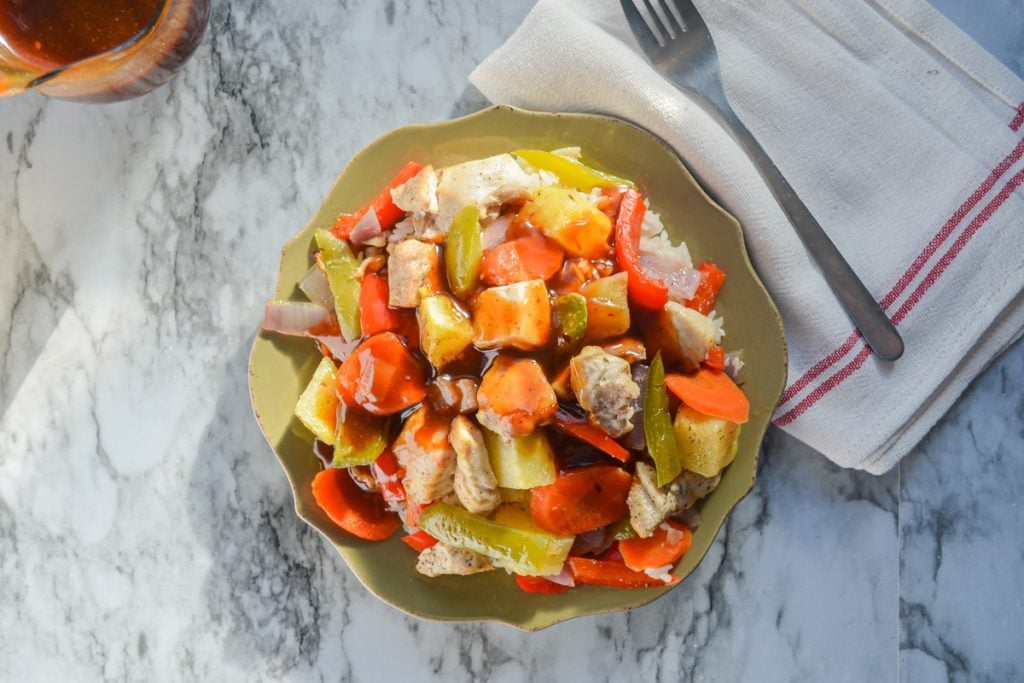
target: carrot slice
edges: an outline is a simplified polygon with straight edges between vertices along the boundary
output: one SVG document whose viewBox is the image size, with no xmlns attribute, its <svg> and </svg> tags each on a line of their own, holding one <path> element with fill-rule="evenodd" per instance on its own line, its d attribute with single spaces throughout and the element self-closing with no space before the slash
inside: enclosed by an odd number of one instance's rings
<svg viewBox="0 0 1024 683">
<path fill-rule="evenodd" d="M 702 368 L 694 373 L 686 374 L 668 374 L 665 379 L 666 386 L 686 405 L 703 414 L 742 424 L 749 420 L 749 401 L 736 384 L 724 373 L 706 368 Z"/>
<path fill-rule="evenodd" d="M 553 484 L 534 488 L 531 498 L 531 515 L 538 526 L 552 533 L 570 535 L 581 534 L 610 524 L 628 514 L 626 501 L 632 479 L 629 473 L 615 466 L 598 465 L 575 469 L 559 476 Z"/>
<path fill-rule="evenodd" d="M 361 489 L 352 479 L 346 469 L 328 468 L 316 474 L 312 483 L 312 492 L 317 503 L 332 521 L 346 531 L 364 540 L 382 540 L 391 536 L 400 524 L 398 515 L 388 510 L 382 498 Z"/>
<path fill-rule="evenodd" d="M 618 547 L 626 566 L 634 570 L 639 571 L 672 565 L 688 550 L 692 543 L 692 533 L 688 527 L 675 520 L 667 520 L 667 522 L 657 527 L 650 538 L 637 537 L 621 540 Z M 670 532 L 665 526 L 671 527 L 674 538 L 669 542 Z"/>
<path fill-rule="evenodd" d="M 486 285 L 493 286 L 501 286 L 534 279 L 547 280 L 556 274 L 561 268 L 565 255 L 564 250 L 555 242 L 538 233 L 534 232 L 502 244 L 488 251 L 483 258 L 481 276 Z"/>
<path fill-rule="evenodd" d="M 426 394 L 426 375 L 424 369 L 402 342 L 398 336 L 391 332 L 382 332 L 367 339 L 343 362 L 336 376 L 336 388 L 339 395 L 346 404 L 360 407 L 375 415 L 384 416 L 397 413 L 423 400 Z"/>
</svg>

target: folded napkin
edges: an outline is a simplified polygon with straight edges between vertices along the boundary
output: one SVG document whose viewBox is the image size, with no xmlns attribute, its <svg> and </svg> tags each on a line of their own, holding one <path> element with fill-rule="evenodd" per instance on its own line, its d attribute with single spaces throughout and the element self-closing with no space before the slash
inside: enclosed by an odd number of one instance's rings
<svg viewBox="0 0 1024 683">
<path fill-rule="evenodd" d="M 840 465 L 880 473 L 889 469 L 918 442 L 980 371 L 1021 335 L 1024 324 L 1024 139 L 1024 83 L 922 0 L 700 0 L 696 2 L 715 39 L 729 100 L 903 334 L 906 355 L 893 364 L 876 359 L 864 344 L 748 159 L 694 100 L 670 86 L 644 59 L 615 0 L 541 0 L 514 35 L 475 70 L 470 79 L 490 100 L 534 109 L 603 112 L 632 120 L 668 141 L 713 195 L 742 222 L 754 263 L 782 312 L 789 340 L 789 384 L 774 416 L 775 423 Z"/>
</svg>

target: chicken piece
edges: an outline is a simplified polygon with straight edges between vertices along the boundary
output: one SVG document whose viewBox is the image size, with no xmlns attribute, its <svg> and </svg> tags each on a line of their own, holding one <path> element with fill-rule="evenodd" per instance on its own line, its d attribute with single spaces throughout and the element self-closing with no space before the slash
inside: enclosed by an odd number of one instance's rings
<svg viewBox="0 0 1024 683">
<path fill-rule="evenodd" d="M 558 410 L 557 398 L 538 362 L 532 359 L 498 356 L 483 377 L 477 397 L 479 406 L 477 417 L 480 424 L 489 430 L 498 434 L 507 442 L 513 438 L 525 436 L 533 432 L 538 425 L 553 415 Z"/>
<path fill-rule="evenodd" d="M 477 401 L 478 385 L 474 379 L 466 377 L 454 378 L 445 374 L 437 377 L 428 389 L 428 399 L 431 405 L 438 413 L 447 415 L 458 414 L 467 414 L 475 412 L 478 407 Z"/>
<path fill-rule="evenodd" d="M 490 463 L 489 456 L 480 430 L 473 424 L 472 420 L 464 416 L 458 416 L 452 422 L 449 434 L 449 440 L 457 455 L 457 463 L 454 481 L 454 490 L 462 506 L 471 512 L 479 514 L 488 514 L 500 504 L 501 498 L 497 485 L 497 481 Z"/>
<path fill-rule="evenodd" d="M 391 190 L 392 200 L 398 208 L 407 213 L 416 214 L 436 213 L 438 209 L 438 177 L 436 172 L 430 164 L 421 169 L 419 173 L 403 184 Z"/>
<path fill-rule="evenodd" d="M 709 479 L 685 470 L 681 475 L 664 488 L 657 487 L 657 475 L 654 467 L 644 462 L 637 462 L 636 471 L 627 499 L 631 525 L 640 537 L 647 538 L 651 536 L 656 528 L 669 517 L 679 514 L 688 509 L 717 486 L 720 480 L 718 476 Z"/>
<path fill-rule="evenodd" d="M 573 392 L 588 415 L 613 437 L 619 437 L 633 429 L 632 419 L 634 412 L 633 401 L 640 396 L 640 388 L 632 379 L 629 362 L 613 355 L 596 346 L 586 346 L 570 362 L 570 381 Z"/>
<path fill-rule="evenodd" d="M 419 504 L 428 504 L 453 491 L 456 465 L 456 455 L 448 440 L 448 423 L 431 414 L 426 407 L 419 407 L 405 422 L 400 433 L 393 446 L 393 452 L 406 472 L 403 482 L 408 498 Z"/>
<path fill-rule="evenodd" d="M 471 551 L 452 547 L 442 543 L 438 543 L 421 552 L 417 560 L 416 569 L 421 574 L 432 577 L 444 575 L 468 575 L 491 570 L 495 567 L 489 558 Z"/>
<path fill-rule="evenodd" d="M 524 171 L 511 154 L 501 154 L 440 169 L 437 191 L 437 211 L 432 225 L 420 237 L 433 241 L 446 234 L 456 213 L 464 206 L 472 205 L 479 207 L 481 219 L 493 213 L 503 204 L 527 199 L 539 185 L 539 177 Z"/>
<path fill-rule="evenodd" d="M 675 302 L 669 301 L 662 312 L 658 314 L 655 327 L 649 336 L 650 341 L 661 350 L 666 360 L 682 363 L 684 371 L 696 370 L 706 357 L 708 352 L 716 343 L 717 326 L 709 317 Z"/>
<path fill-rule="evenodd" d="M 416 240 L 411 239 L 396 243 L 388 262 L 389 305 L 393 307 L 416 308 L 420 301 L 420 288 L 425 286 L 435 293 L 441 289 L 439 257 L 436 246 Z"/>
<path fill-rule="evenodd" d="M 542 280 L 538 279 L 485 289 L 477 298 L 473 314 L 474 344 L 481 349 L 490 349 L 512 347 L 524 350 L 533 350 L 542 346 L 547 342 L 551 331 L 551 309 L 547 288 Z"/>
</svg>

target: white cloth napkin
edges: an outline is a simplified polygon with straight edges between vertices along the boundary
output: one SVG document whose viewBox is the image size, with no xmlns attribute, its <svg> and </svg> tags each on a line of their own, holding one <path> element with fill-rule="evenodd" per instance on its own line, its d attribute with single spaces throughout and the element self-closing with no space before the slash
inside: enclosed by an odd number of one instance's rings
<svg viewBox="0 0 1024 683">
<path fill-rule="evenodd" d="M 866 348 L 750 162 L 695 101 L 673 88 L 646 63 L 615 0 L 541 0 L 514 35 L 475 70 L 470 79 L 490 100 L 541 110 L 604 112 L 632 120 L 668 140 L 710 191 L 741 221 L 756 267 L 782 312 L 789 340 L 789 386 L 775 414 L 775 423 L 841 465 L 880 473 L 889 469 L 921 439 L 983 367 L 1021 336 L 1024 325 L 1024 139 L 1024 83 L 922 0 L 695 0 L 717 45 L 726 91 L 736 110 L 900 329 L 906 343 L 905 357 L 892 364 L 877 360 Z"/>
</svg>

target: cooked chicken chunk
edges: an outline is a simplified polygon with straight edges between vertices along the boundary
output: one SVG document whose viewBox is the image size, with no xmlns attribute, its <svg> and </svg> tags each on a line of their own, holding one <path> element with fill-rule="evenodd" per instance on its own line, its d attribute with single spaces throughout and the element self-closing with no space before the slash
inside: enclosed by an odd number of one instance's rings
<svg viewBox="0 0 1024 683">
<path fill-rule="evenodd" d="M 537 361 L 530 359 L 499 356 L 483 376 L 477 397 L 479 405 L 477 419 L 482 426 L 498 434 L 506 441 L 532 433 L 540 423 L 547 419 L 557 411 L 557 397 Z"/>
<path fill-rule="evenodd" d="M 687 371 L 696 369 L 706 357 L 709 350 L 714 346 L 717 328 L 715 324 L 709 317 L 670 300 L 659 315 L 656 329 L 650 337 L 656 340 L 656 344 L 668 359 L 680 362 Z"/>
<path fill-rule="evenodd" d="M 417 561 L 416 568 L 419 573 L 432 577 L 443 575 L 468 575 L 490 570 L 494 568 L 490 559 L 475 552 L 451 547 L 443 543 L 439 543 L 421 552 Z"/>
<path fill-rule="evenodd" d="M 408 497 L 415 502 L 422 504 L 430 503 L 453 491 L 456 465 L 456 454 L 449 443 L 447 422 L 429 414 L 427 408 L 421 407 L 407 419 L 393 447 L 394 454 L 406 471 L 403 481 Z"/>
<path fill-rule="evenodd" d="M 488 453 L 480 430 L 473 424 L 472 420 L 464 416 L 458 416 L 452 422 L 449 437 L 450 442 L 457 455 L 457 463 L 454 482 L 454 489 L 462 506 L 471 512 L 482 514 L 490 513 L 502 502 L 494 473 L 491 466 Z"/>
<path fill-rule="evenodd" d="M 445 374 L 437 377 L 428 390 L 428 398 L 432 407 L 438 412 L 444 414 L 467 414 L 475 412 L 478 407 L 477 399 L 478 385 L 474 379 L 467 377 L 454 378 L 449 375 Z"/>
<path fill-rule="evenodd" d="M 432 291 L 438 291 L 440 287 L 439 257 L 436 246 L 416 240 L 410 239 L 398 243 L 394 248 L 388 262 L 389 305 L 395 307 L 415 308 L 420 302 L 420 288 L 426 286 Z"/>
<path fill-rule="evenodd" d="M 416 214 L 436 213 L 438 209 L 437 191 L 438 187 L 438 177 L 432 165 L 427 165 L 415 176 L 403 184 L 391 190 L 391 196 L 396 206 L 403 211 Z"/>
<path fill-rule="evenodd" d="M 551 330 L 551 309 L 546 286 L 542 280 L 537 279 L 485 289 L 477 298 L 473 318 L 475 346 L 482 349 L 490 349 L 512 347 L 524 350 L 534 350 L 544 345 L 548 340 Z"/>
<path fill-rule="evenodd" d="M 631 524 L 639 536 L 645 538 L 650 537 L 658 526 L 668 518 L 688 509 L 717 486 L 720 480 L 719 476 L 709 479 L 685 470 L 680 476 L 664 488 L 658 488 L 655 467 L 643 462 L 637 462 L 636 471 L 627 499 Z"/>
<path fill-rule="evenodd" d="M 586 346 L 570 362 L 570 380 L 572 389 L 582 407 L 610 436 L 617 437 L 624 435 L 633 428 L 632 419 L 634 412 L 633 401 L 640 396 L 640 389 L 632 379 L 629 362 L 613 355 L 596 346 Z"/>
<path fill-rule="evenodd" d="M 474 205 L 480 208 L 482 218 L 505 203 L 526 199 L 539 185 L 539 177 L 525 172 L 510 154 L 501 154 L 492 157 L 471 161 L 441 169 L 437 189 L 437 209 L 432 230 L 442 235 L 446 234 L 456 213 L 464 206 Z"/>
</svg>

